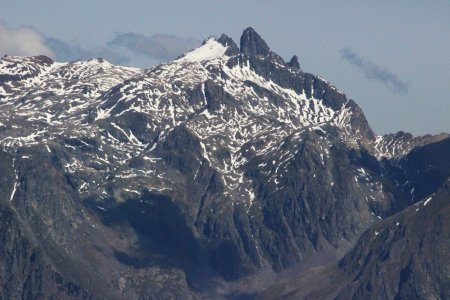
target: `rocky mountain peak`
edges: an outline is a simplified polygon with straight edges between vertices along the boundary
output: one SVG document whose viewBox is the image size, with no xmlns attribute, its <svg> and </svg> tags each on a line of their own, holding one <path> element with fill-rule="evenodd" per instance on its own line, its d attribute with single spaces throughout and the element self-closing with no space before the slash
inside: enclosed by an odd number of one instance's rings
<svg viewBox="0 0 450 300">
<path fill-rule="evenodd" d="M 222 34 L 217 41 L 224 46 L 228 48 L 225 54 L 229 56 L 238 55 L 239 53 L 239 49 L 236 43 L 230 37 L 225 34 Z"/>
<path fill-rule="evenodd" d="M 44 55 L 40 55 L 38 56 L 34 56 L 35 60 L 38 62 L 49 65 L 53 64 L 54 62 L 51 58 Z"/>
<path fill-rule="evenodd" d="M 266 56 L 270 53 L 270 49 L 266 43 L 256 31 L 252 27 L 248 27 L 243 33 L 240 40 L 240 47 L 241 53 L 250 57 L 254 57 L 258 55 Z"/>
<path fill-rule="evenodd" d="M 294 55 L 291 59 L 288 64 L 289 67 L 297 69 L 300 69 L 300 66 L 297 55 Z"/>
</svg>

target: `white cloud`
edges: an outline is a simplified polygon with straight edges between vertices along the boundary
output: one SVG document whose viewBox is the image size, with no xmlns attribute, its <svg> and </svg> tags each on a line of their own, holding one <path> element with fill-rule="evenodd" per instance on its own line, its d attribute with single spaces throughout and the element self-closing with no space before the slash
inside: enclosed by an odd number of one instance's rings
<svg viewBox="0 0 450 300">
<path fill-rule="evenodd" d="M 40 55 L 45 55 L 53 57 L 53 53 L 45 44 L 45 38 L 38 32 L 29 27 L 22 27 L 15 29 L 8 28 L 4 22 L 0 22 L 0 57 L 6 54 L 11 55 L 27 56 Z"/>
</svg>

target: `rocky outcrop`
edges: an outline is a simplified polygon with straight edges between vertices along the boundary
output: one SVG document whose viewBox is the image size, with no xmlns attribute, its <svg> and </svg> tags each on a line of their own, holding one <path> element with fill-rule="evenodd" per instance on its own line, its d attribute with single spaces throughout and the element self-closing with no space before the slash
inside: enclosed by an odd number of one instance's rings
<svg viewBox="0 0 450 300">
<path fill-rule="evenodd" d="M 45 250 L 40 248 L 34 239 L 32 233 L 27 230 L 28 225 L 20 221 L 15 211 L 2 203 L 0 206 L 0 234 L 0 273 L 1 297 L 5 299 L 44 299 L 48 298 L 69 299 L 94 299 L 84 288 L 77 284 L 66 279 L 52 267 L 46 256 Z"/>
</svg>

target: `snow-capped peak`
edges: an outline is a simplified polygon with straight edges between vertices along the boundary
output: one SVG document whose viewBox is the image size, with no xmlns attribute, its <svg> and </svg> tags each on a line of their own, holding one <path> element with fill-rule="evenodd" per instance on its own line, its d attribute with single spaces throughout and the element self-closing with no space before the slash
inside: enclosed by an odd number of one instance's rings
<svg viewBox="0 0 450 300">
<path fill-rule="evenodd" d="M 175 61 L 180 62 L 199 62 L 203 61 L 217 58 L 223 56 L 225 53 L 227 48 L 218 42 L 213 38 L 208 38 L 201 47 L 195 49 L 187 53 L 180 58 Z"/>
</svg>

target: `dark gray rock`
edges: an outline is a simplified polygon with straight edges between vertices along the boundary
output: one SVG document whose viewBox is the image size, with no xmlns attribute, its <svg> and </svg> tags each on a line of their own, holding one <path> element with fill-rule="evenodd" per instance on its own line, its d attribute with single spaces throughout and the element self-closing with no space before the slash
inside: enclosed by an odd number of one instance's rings
<svg viewBox="0 0 450 300">
<path fill-rule="evenodd" d="M 291 59 L 288 64 L 288 66 L 294 69 L 296 69 L 300 70 L 300 65 L 298 59 L 298 58 L 295 54 Z"/>
<path fill-rule="evenodd" d="M 248 27 L 243 33 L 240 40 L 240 49 L 241 53 L 251 58 L 259 56 L 268 56 L 271 51 L 269 47 L 261 37 L 252 27 Z"/>
<path fill-rule="evenodd" d="M 229 37 L 225 34 L 222 34 L 218 40 L 218 42 L 228 48 L 225 53 L 226 55 L 230 56 L 234 56 L 239 54 L 239 49 L 236 43 Z"/>
<path fill-rule="evenodd" d="M 450 212 L 450 182 L 447 181 L 434 195 L 388 219 L 374 226 L 363 235 L 355 247 L 339 263 L 340 268 L 351 275 L 353 279 L 339 294 L 338 299 L 360 298 L 383 299 L 449 299 L 450 293 L 448 262 L 450 258 L 450 225 L 448 216 Z"/>
</svg>

